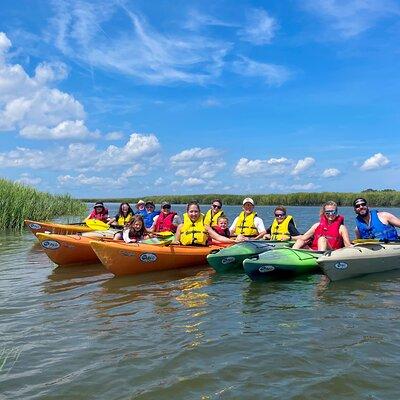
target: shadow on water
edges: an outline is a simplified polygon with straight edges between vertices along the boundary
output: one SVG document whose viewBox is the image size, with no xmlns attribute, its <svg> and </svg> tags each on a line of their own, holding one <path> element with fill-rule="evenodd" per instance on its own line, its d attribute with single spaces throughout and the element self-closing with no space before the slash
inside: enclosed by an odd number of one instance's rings
<svg viewBox="0 0 400 400">
<path fill-rule="evenodd" d="M 47 277 L 47 281 L 43 282 L 44 291 L 45 293 L 52 294 L 70 290 L 97 282 L 101 282 L 109 279 L 113 276 L 100 264 L 86 264 L 88 265 L 74 266 L 59 266 L 52 270 L 52 272 Z"/>
</svg>

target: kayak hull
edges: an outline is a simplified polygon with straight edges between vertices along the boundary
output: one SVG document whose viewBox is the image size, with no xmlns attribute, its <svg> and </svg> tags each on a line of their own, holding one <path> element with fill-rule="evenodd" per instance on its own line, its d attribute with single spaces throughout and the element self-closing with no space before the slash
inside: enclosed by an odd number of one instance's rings
<svg viewBox="0 0 400 400">
<path fill-rule="evenodd" d="M 35 236 L 38 233 L 44 233 L 67 234 L 71 234 L 87 232 L 93 231 L 94 230 L 83 224 L 82 225 L 68 224 L 62 224 L 51 222 L 45 222 L 29 220 L 25 220 L 24 223 L 30 230 Z"/>
<path fill-rule="evenodd" d="M 237 271 L 243 271 L 243 261 L 248 258 L 252 257 L 275 248 L 285 247 L 290 246 L 293 242 L 254 240 L 252 241 L 247 241 L 236 244 L 227 248 L 216 250 L 210 253 L 207 257 L 207 261 L 214 270 L 221 273 Z"/>
<path fill-rule="evenodd" d="M 396 269 L 400 269 L 400 243 L 389 244 L 379 243 L 364 243 L 326 253 L 317 261 L 324 273 L 328 276 L 331 281 L 335 281 L 352 278 L 368 274 L 388 271 Z"/>
<path fill-rule="evenodd" d="M 324 253 L 310 250 L 283 248 L 278 248 L 261 254 L 252 258 L 244 260 L 243 265 L 246 274 L 254 281 L 264 281 L 290 278 L 296 276 L 315 272 L 318 268 L 317 259 Z"/>
<path fill-rule="evenodd" d="M 215 246 L 200 247 L 176 245 L 164 246 L 157 246 L 145 244 L 127 244 L 115 242 L 111 242 L 91 241 L 91 246 L 105 267 L 116 276 L 129 275 L 133 275 L 147 272 L 167 270 L 180 268 L 197 266 L 206 264 L 206 256 L 213 250 L 218 248 Z"/>
<path fill-rule="evenodd" d="M 86 237 L 79 235 L 65 235 L 41 233 L 37 233 L 37 236 L 40 242 L 42 248 L 50 259 L 52 261 L 56 264 L 61 266 L 99 263 L 100 262 L 98 258 L 89 243 L 95 239 L 92 237 Z"/>
</svg>

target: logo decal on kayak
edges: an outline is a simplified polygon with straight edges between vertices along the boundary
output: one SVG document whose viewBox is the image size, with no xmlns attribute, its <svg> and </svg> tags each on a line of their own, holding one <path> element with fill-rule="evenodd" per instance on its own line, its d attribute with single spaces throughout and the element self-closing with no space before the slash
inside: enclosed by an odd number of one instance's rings
<svg viewBox="0 0 400 400">
<path fill-rule="evenodd" d="M 157 259 L 157 258 L 156 254 L 152 253 L 144 253 L 139 256 L 140 261 L 147 263 L 151 262 L 155 262 Z"/>
<path fill-rule="evenodd" d="M 338 262 L 334 264 L 334 267 L 338 269 L 346 269 L 348 266 L 349 265 L 345 262 Z"/>
<path fill-rule="evenodd" d="M 234 263 L 236 261 L 235 257 L 229 256 L 231 257 L 226 257 L 221 260 L 221 263 L 225 265 L 227 264 Z"/>
<path fill-rule="evenodd" d="M 42 247 L 51 250 L 55 250 L 59 248 L 60 248 L 60 243 L 54 240 L 46 240 L 41 243 Z"/>
<path fill-rule="evenodd" d="M 275 267 L 271 265 L 266 265 L 259 267 L 259 272 L 262 273 L 270 272 L 275 270 Z"/>
<path fill-rule="evenodd" d="M 131 257 L 135 256 L 133 255 L 135 254 L 127 251 L 120 251 L 119 253 L 123 256 Z"/>
<path fill-rule="evenodd" d="M 28 225 L 30 229 L 31 228 L 33 230 L 38 230 L 42 228 L 41 225 L 34 223 L 32 223 Z"/>
</svg>

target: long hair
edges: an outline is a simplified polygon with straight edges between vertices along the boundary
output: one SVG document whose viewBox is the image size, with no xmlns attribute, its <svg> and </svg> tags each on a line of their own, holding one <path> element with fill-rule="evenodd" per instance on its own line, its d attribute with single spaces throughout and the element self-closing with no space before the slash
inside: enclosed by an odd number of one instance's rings
<svg viewBox="0 0 400 400">
<path fill-rule="evenodd" d="M 149 233 L 145 227 L 144 222 L 142 215 L 138 214 L 135 214 L 132 219 L 133 220 L 129 221 L 126 225 L 126 228 L 129 229 L 129 234 L 130 238 L 140 238 Z M 140 230 L 138 231 L 133 228 L 133 225 L 137 222 L 141 222 L 142 226 Z"/>
<path fill-rule="evenodd" d="M 131 207 L 128 202 L 125 202 L 121 203 L 119 207 L 119 212 L 117 213 L 121 216 L 125 216 L 124 217 L 130 214 L 132 214 L 133 216 L 134 213 Z M 124 215 L 124 211 L 123 213 L 122 208 L 125 204 L 126 205 L 128 206 L 128 210 L 126 214 L 127 215 Z"/>
</svg>

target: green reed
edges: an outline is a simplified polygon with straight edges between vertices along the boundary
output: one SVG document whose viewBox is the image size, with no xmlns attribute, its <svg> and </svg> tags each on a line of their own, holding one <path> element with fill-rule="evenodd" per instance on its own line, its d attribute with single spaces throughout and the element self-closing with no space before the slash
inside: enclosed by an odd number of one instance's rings
<svg viewBox="0 0 400 400">
<path fill-rule="evenodd" d="M 0 229 L 4 229 L 8 228 L 15 229 L 22 229 L 24 219 L 45 220 L 59 216 L 66 215 L 78 215 L 83 214 L 86 210 L 85 204 L 79 200 L 74 199 L 67 195 L 53 195 L 41 192 L 31 187 L 20 184 L 3 179 L 0 179 Z"/>
<path fill-rule="evenodd" d="M 279 205 L 304 206 L 318 206 L 327 201 L 332 200 L 336 202 L 341 206 L 352 206 L 353 201 L 358 197 L 365 197 L 371 206 L 391 207 L 396 207 L 400 206 L 400 192 L 392 190 L 384 190 L 382 191 L 370 191 L 354 193 L 330 192 L 321 192 L 278 194 L 248 194 L 244 195 L 218 194 L 178 195 L 148 196 L 141 198 L 144 200 L 151 200 L 156 203 L 166 200 L 174 204 L 185 204 L 193 200 L 195 200 L 202 204 L 210 204 L 214 198 L 220 198 L 224 204 L 231 205 L 241 205 L 244 197 L 252 197 L 257 205 Z M 126 201 L 134 205 L 140 198 L 135 198 L 115 198 L 101 199 L 106 202 L 121 202 Z M 100 199 L 82 199 L 82 201 L 90 202 L 94 202 Z"/>
</svg>

